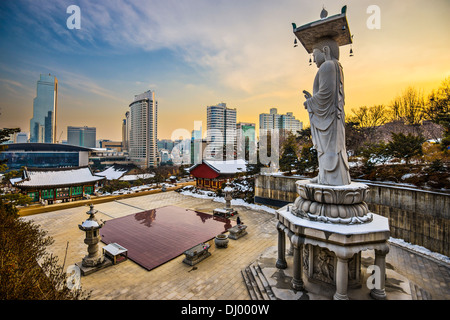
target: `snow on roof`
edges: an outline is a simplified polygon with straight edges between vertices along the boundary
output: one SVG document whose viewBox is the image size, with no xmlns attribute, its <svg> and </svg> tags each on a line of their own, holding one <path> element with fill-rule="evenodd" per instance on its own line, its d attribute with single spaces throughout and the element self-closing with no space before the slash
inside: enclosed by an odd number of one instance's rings
<svg viewBox="0 0 450 320">
<path fill-rule="evenodd" d="M 126 175 L 122 176 L 119 180 L 124 181 L 134 181 L 140 179 L 147 179 L 152 178 L 156 175 L 152 174 L 137 174 L 135 175 Z"/>
<path fill-rule="evenodd" d="M 238 160 L 228 160 L 224 161 L 210 160 L 203 160 L 203 162 L 209 166 L 214 170 L 220 173 L 225 174 L 232 174 L 242 172 L 246 172 L 247 170 L 247 163 L 245 160 L 241 159 L 236 159 Z"/>
<path fill-rule="evenodd" d="M 10 182 L 13 186 L 16 182 L 18 182 L 22 180 L 22 178 L 11 178 L 10 181 Z"/>
<path fill-rule="evenodd" d="M 95 173 L 96 176 L 99 176 L 106 177 L 107 180 L 113 180 L 120 179 L 129 169 L 118 167 L 112 166 L 99 173 Z"/>
<path fill-rule="evenodd" d="M 29 170 L 25 170 L 27 179 L 21 179 L 21 181 L 17 181 L 13 184 L 18 187 L 30 187 L 53 186 L 73 185 L 91 182 L 95 182 L 105 179 L 102 177 L 94 176 L 88 167 L 83 167 L 79 168 L 60 169 L 50 170 L 41 170 L 37 169 Z"/>
</svg>

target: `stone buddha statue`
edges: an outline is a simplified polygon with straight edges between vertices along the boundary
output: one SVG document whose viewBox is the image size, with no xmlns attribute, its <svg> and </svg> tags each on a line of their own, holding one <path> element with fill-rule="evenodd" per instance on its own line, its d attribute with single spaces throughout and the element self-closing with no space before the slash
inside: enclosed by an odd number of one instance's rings
<svg viewBox="0 0 450 320">
<path fill-rule="evenodd" d="M 345 144 L 344 83 L 343 69 L 339 61 L 339 46 L 335 40 L 331 38 L 321 38 L 313 45 L 313 53 L 314 61 L 319 69 L 314 80 L 313 90 L 313 94 L 303 90 L 306 99 L 304 105 L 309 114 L 311 129 L 313 143 L 318 153 L 319 175 L 310 182 L 326 185 L 338 186 L 339 185 L 349 185 L 351 181 L 349 173 L 349 168 Z"/>
</svg>

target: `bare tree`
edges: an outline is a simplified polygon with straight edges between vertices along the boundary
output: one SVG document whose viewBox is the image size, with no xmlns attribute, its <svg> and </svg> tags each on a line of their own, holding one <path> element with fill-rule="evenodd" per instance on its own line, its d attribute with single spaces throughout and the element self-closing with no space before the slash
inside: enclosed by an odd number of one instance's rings
<svg viewBox="0 0 450 320">
<path fill-rule="evenodd" d="M 425 100 L 422 91 L 418 90 L 413 87 L 409 87 L 404 91 L 392 101 L 389 107 L 390 114 L 389 116 L 390 120 L 395 121 L 402 120 L 406 124 L 415 126 L 419 125 L 424 118 L 424 112 Z"/>
<path fill-rule="evenodd" d="M 366 128 L 374 128 L 381 125 L 385 124 L 389 119 L 387 116 L 387 111 L 385 105 L 375 105 L 370 107 L 364 106 L 357 109 L 352 109 L 353 114 L 348 117 L 348 122 L 358 123 L 359 127 Z"/>
<path fill-rule="evenodd" d="M 352 114 L 348 116 L 346 120 L 346 142 L 347 150 L 352 154 L 356 154 L 360 148 L 366 143 L 373 142 L 378 128 L 386 123 L 389 119 L 387 115 L 388 113 L 386 107 L 383 105 L 375 105 L 370 107 L 364 106 L 360 107 L 357 109 L 352 109 Z"/>
</svg>

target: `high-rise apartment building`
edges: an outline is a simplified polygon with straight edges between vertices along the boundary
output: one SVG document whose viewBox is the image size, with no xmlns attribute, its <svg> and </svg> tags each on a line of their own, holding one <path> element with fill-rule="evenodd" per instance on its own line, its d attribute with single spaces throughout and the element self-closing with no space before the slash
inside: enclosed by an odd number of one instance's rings
<svg viewBox="0 0 450 320">
<path fill-rule="evenodd" d="M 88 126 L 81 127 L 67 126 L 67 144 L 72 145 L 83 147 L 92 148 L 96 147 L 96 127 L 86 127 Z"/>
<path fill-rule="evenodd" d="M 157 114 L 158 104 L 156 100 L 154 91 L 149 90 L 149 91 L 136 95 L 134 101 L 129 105 L 130 109 L 130 125 L 129 148 L 129 157 L 135 164 L 143 168 L 152 167 L 156 167 L 158 163 L 157 134 Z"/>
<path fill-rule="evenodd" d="M 236 146 L 236 117 L 237 113 L 235 109 L 228 108 L 225 103 L 221 103 L 215 106 L 207 106 L 207 133 L 208 149 L 206 154 L 206 158 L 213 158 L 217 160 L 223 160 L 216 157 L 218 154 L 227 155 L 234 154 Z"/>
<path fill-rule="evenodd" d="M 263 113 L 259 115 L 259 123 L 260 135 L 268 130 L 279 129 L 281 133 L 286 132 L 291 132 L 295 134 L 297 131 L 302 130 L 303 126 L 302 122 L 294 118 L 292 111 L 285 114 L 278 114 L 276 108 L 271 108 L 269 114 Z"/>
<path fill-rule="evenodd" d="M 41 74 L 37 84 L 36 96 L 33 101 L 33 117 L 30 121 L 30 142 L 47 143 L 56 143 L 56 120 L 57 110 L 58 82 L 56 77 L 51 75 L 45 75 Z"/>
</svg>

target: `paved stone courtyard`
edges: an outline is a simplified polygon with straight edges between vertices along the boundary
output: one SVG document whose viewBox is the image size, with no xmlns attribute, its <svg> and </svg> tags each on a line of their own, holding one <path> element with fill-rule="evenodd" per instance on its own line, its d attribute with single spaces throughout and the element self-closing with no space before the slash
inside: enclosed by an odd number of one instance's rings
<svg viewBox="0 0 450 320">
<path fill-rule="evenodd" d="M 179 256 L 149 272 L 130 260 L 81 278 L 81 283 L 84 290 L 91 291 L 91 300 L 247 300 L 251 299 L 240 271 L 256 260 L 266 249 L 277 245 L 276 221 L 273 214 L 239 206 L 237 208 L 240 218 L 248 227 L 248 235 L 235 241 L 230 239 L 228 248 L 215 248 L 214 241 L 210 242 L 212 255 L 193 267 L 183 263 L 184 255 Z M 85 212 L 89 210 L 88 206 L 83 206 L 23 217 L 40 225 L 56 241 L 49 249 L 62 263 L 67 249 L 65 268 L 80 261 L 87 252 L 87 247 L 84 243 L 84 233 L 78 229 L 78 225 L 87 218 Z M 395 245 L 390 245 L 390 251 L 387 257 L 387 262 L 394 270 L 431 295 L 433 300 L 450 299 L 450 266 Z M 201 199 L 182 195 L 176 192 L 162 192 L 160 193 L 119 200 L 95 205 L 97 219 L 108 220 L 159 207 L 173 205 L 212 214 L 213 210 L 225 204 L 207 199 Z M 370 254 L 366 258 L 371 259 Z"/>
</svg>

